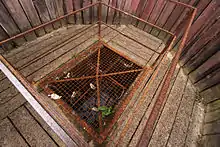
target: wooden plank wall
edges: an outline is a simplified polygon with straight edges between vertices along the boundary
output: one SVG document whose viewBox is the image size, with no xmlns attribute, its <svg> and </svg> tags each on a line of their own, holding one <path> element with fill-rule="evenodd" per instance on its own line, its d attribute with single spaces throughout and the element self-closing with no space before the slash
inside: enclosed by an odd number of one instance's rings
<svg viewBox="0 0 220 147">
<path fill-rule="evenodd" d="M 219 54 L 220 22 L 220 0 L 181 0 L 180 1 L 197 7 L 198 11 L 191 30 L 185 47 L 180 60 L 180 64 L 183 66 L 184 70 L 199 89 L 201 93 L 214 86 L 219 87 L 220 81 L 219 74 Z M 33 27 L 49 21 L 70 12 L 81 8 L 98 1 L 99 0 L 0 0 L 0 40 L 2 40 L 27 30 Z M 175 51 L 184 32 L 181 31 L 183 22 L 185 20 L 189 10 L 165 0 L 101 0 L 105 3 L 121 9 L 127 12 L 131 13 L 152 23 L 178 34 L 174 49 Z M 65 19 L 47 26 L 32 33 L 26 35 L 11 42 L 6 44 L 2 47 L 4 50 L 8 50 L 25 42 L 36 38 L 68 24 L 89 24 L 97 21 L 97 6 L 78 13 Z M 138 21 L 130 18 L 111 9 L 103 6 L 102 11 L 102 20 L 110 24 L 132 24 L 143 30 L 148 32 L 166 41 L 169 36 L 165 33 Z"/>
<path fill-rule="evenodd" d="M 204 101 L 207 105 L 207 117 L 213 110 L 209 110 L 209 106 L 216 107 L 215 103 L 219 104 L 220 94 L 220 24 L 220 0 L 178 0 L 180 1 L 197 7 L 198 11 L 194 21 L 185 47 L 181 56 L 180 63 L 186 73 L 204 98 Z M 0 0 L 0 41 L 27 30 L 31 28 L 56 18 L 60 16 L 81 8 L 98 1 L 99 0 Z M 103 0 L 104 3 L 109 4 L 146 20 L 161 27 L 178 34 L 173 52 L 177 49 L 183 33 L 182 28 L 183 21 L 185 20 L 189 10 L 165 0 Z M 47 26 L 34 32 L 12 41 L 6 44 L 0 48 L 0 53 L 9 50 L 26 42 L 36 38 L 68 24 L 89 24 L 97 21 L 97 6 L 78 13 L 68 18 Z M 126 16 L 104 6 L 102 9 L 102 21 L 111 24 L 132 24 L 145 31 L 165 41 L 170 37 L 167 34 L 157 29 Z M 219 111 L 219 107 L 215 109 Z"/>
<path fill-rule="evenodd" d="M 198 12 L 195 19 L 182 55 L 180 62 L 186 72 L 191 78 L 196 85 L 201 85 L 199 86 L 200 91 L 204 91 L 206 89 L 219 83 L 219 80 L 213 79 L 214 83 L 207 76 L 214 72 L 212 77 L 219 78 L 214 76 L 215 70 L 219 70 L 219 57 L 218 48 L 216 47 L 219 42 L 220 24 L 219 16 L 220 14 L 219 1 L 215 0 L 180 0 L 180 1 L 194 6 L 198 8 Z M 0 0 L 0 39 L 2 40 L 19 33 L 27 30 L 33 27 L 49 21 L 74 10 L 84 7 L 98 0 Z M 126 11 L 173 32 L 180 32 L 177 38 L 176 46 L 177 46 L 182 35 L 180 28 L 188 13 L 188 9 L 185 9 L 166 0 L 103 0 L 106 3 Z M 97 7 L 96 7 L 79 12 L 75 15 L 38 30 L 23 37 L 15 40 L 9 44 L 4 45 L 5 50 L 13 46 L 20 45 L 24 42 L 35 39 L 53 30 L 64 26 L 68 23 L 73 24 L 82 24 L 80 23 L 88 24 L 97 21 Z M 165 33 L 158 30 L 152 27 L 130 18 L 113 10 L 103 6 L 102 13 L 102 20 L 111 24 L 117 24 L 130 23 L 162 39 L 166 40 L 169 36 Z M 211 81 L 206 85 L 202 84 L 207 80 Z M 200 71 L 205 69 L 203 66 L 206 67 L 206 71 Z"/>
</svg>

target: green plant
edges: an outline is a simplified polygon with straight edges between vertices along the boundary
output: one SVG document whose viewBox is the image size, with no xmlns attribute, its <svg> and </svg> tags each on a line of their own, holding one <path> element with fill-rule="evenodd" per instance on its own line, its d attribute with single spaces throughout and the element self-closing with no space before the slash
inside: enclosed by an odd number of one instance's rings
<svg viewBox="0 0 220 147">
<path fill-rule="evenodd" d="M 102 112 L 102 117 L 104 118 L 112 114 L 113 112 L 112 105 L 111 107 L 101 106 L 97 108 L 99 109 L 98 110 Z"/>
</svg>

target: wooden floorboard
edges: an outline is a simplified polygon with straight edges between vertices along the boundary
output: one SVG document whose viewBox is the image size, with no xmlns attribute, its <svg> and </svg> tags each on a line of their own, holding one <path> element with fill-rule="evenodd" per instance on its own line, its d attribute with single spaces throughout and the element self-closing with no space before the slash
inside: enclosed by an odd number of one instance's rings
<svg viewBox="0 0 220 147">
<path fill-rule="evenodd" d="M 0 144 L 2 146 L 14 146 L 27 147 L 29 146 L 26 142 L 18 132 L 9 120 L 10 119 L 7 118 L 3 119 L 0 123 L 0 141 L 1 139 Z"/>
<path fill-rule="evenodd" d="M 46 146 L 48 145 L 53 146 L 57 146 L 56 144 L 50 137 L 42 128 L 30 114 L 25 107 L 21 107 L 9 115 L 9 117 L 17 129 L 23 136 L 30 146 Z"/>
<path fill-rule="evenodd" d="M 90 48 L 91 45 L 98 40 L 98 26 L 79 26 L 59 29 L 51 34 L 46 35 L 34 41 L 27 43 L 23 46 L 4 55 L 31 83 L 36 82 L 56 69 L 61 65 L 74 58 L 78 54 Z M 196 93 L 188 79 L 179 68 L 177 67 L 169 89 L 169 96 L 165 103 L 150 141 L 150 146 L 161 146 L 165 145 L 170 146 L 179 146 L 183 144 L 192 144 L 195 139 L 192 142 L 189 137 L 196 138 L 196 134 L 192 127 L 197 120 L 190 120 L 199 110 L 198 105 L 194 104 L 197 97 Z M 9 127 L 15 130 L 20 137 L 19 142 L 31 145 L 40 145 L 63 146 L 63 142 L 58 137 L 39 116 L 20 94 L 6 77 L 0 71 L 0 124 L 9 122 Z M 136 146 L 159 92 L 171 60 L 167 55 L 155 80 L 145 96 L 146 84 L 150 78 L 148 74 L 144 79 L 142 83 L 117 122 L 108 138 L 108 146 Z M 102 32 L 103 40 L 123 54 L 134 60 L 139 64 L 151 66 L 159 55 L 155 51 L 159 52 L 165 47 L 162 41 L 148 34 L 130 26 L 128 27 L 123 25 L 118 27 L 112 26 L 128 35 L 144 45 L 141 45 L 134 41 L 126 38 L 110 28 L 102 26 Z M 40 142 L 41 139 L 45 141 Z"/>
<path fill-rule="evenodd" d="M 30 104 L 26 102 L 24 105 L 25 107 L 34 118 L 40 125 L 50 136 L 56 143 L 57 145 L 61 146 L 65 146 L 65 145 L 55 132 L 51 129 L 48 125 L 40 116 L 33 108 Z"/>
<path fill-rule="evenodd" d="M 190 119 L 194 103 L 196 99 L 195 89 L 192 85 L 192 84 L 188 79 L 187 84 L 185 90 L 183 94 L 181 103 L 178 109 L 178 111 L 175 118 L 170 135 L 168 139 L 167 146 L 181 146 L 185 143 L 185 139 L 187 134 L 187 130 L 190 123 Z"/>
</svg>

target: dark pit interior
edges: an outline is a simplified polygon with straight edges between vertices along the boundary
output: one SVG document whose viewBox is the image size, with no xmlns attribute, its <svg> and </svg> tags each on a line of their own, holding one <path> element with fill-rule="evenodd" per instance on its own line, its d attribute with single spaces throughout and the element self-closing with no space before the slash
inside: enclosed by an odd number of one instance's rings
<svg viewBox="0 0 220 147">
<path fill-rule="evenodd" d="M 111 116 L 113 117 L 116 105 L 120 107 L 119 102 L 124 98 L 132 84 L 135 80 L 143 68 L 141 67 L 110 49 L 104 46 L 100 50 L 100 52 L 97 50 L 71 68 L 67 71 L 56 77 L 56 80 L 51 81 L 47 80 L 47 84 L 49 89 L 60 96 L 63 96 L 60 98 L 72 108 L 73 113 L 77 115 L 91 127 L 95 130 L 99 130 L 100 122 L 98 117 L 100 113 L 98 103 L 98 95 L 100 95 L 100 106 L 104 106 L 108 108 L 112 108 L 112 112 Z M 108 120 L 112 117 L 102 117 L 102 122 L 103 126 L 107 126 Z M 96 87 L 99 85 L 99 88 Z"/>
</svg>

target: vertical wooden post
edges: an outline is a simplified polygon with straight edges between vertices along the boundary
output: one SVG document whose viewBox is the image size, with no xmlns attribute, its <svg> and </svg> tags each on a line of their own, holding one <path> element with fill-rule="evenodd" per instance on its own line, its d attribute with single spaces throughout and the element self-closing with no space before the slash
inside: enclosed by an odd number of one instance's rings
<svg viewBox="0 0 220 147">
<path fill-rule="evenodd" d="M 102 2 L 101 4 L 102 0 L 99 0 L 99 6 L 98 10 L 99 14 L 98 16 L 99 24 L 99 40 L 101 40 L 101 25 L 102 17 L 101 19 L 102 13 L 101 15 L 102 11 Z"/>
</svg>

